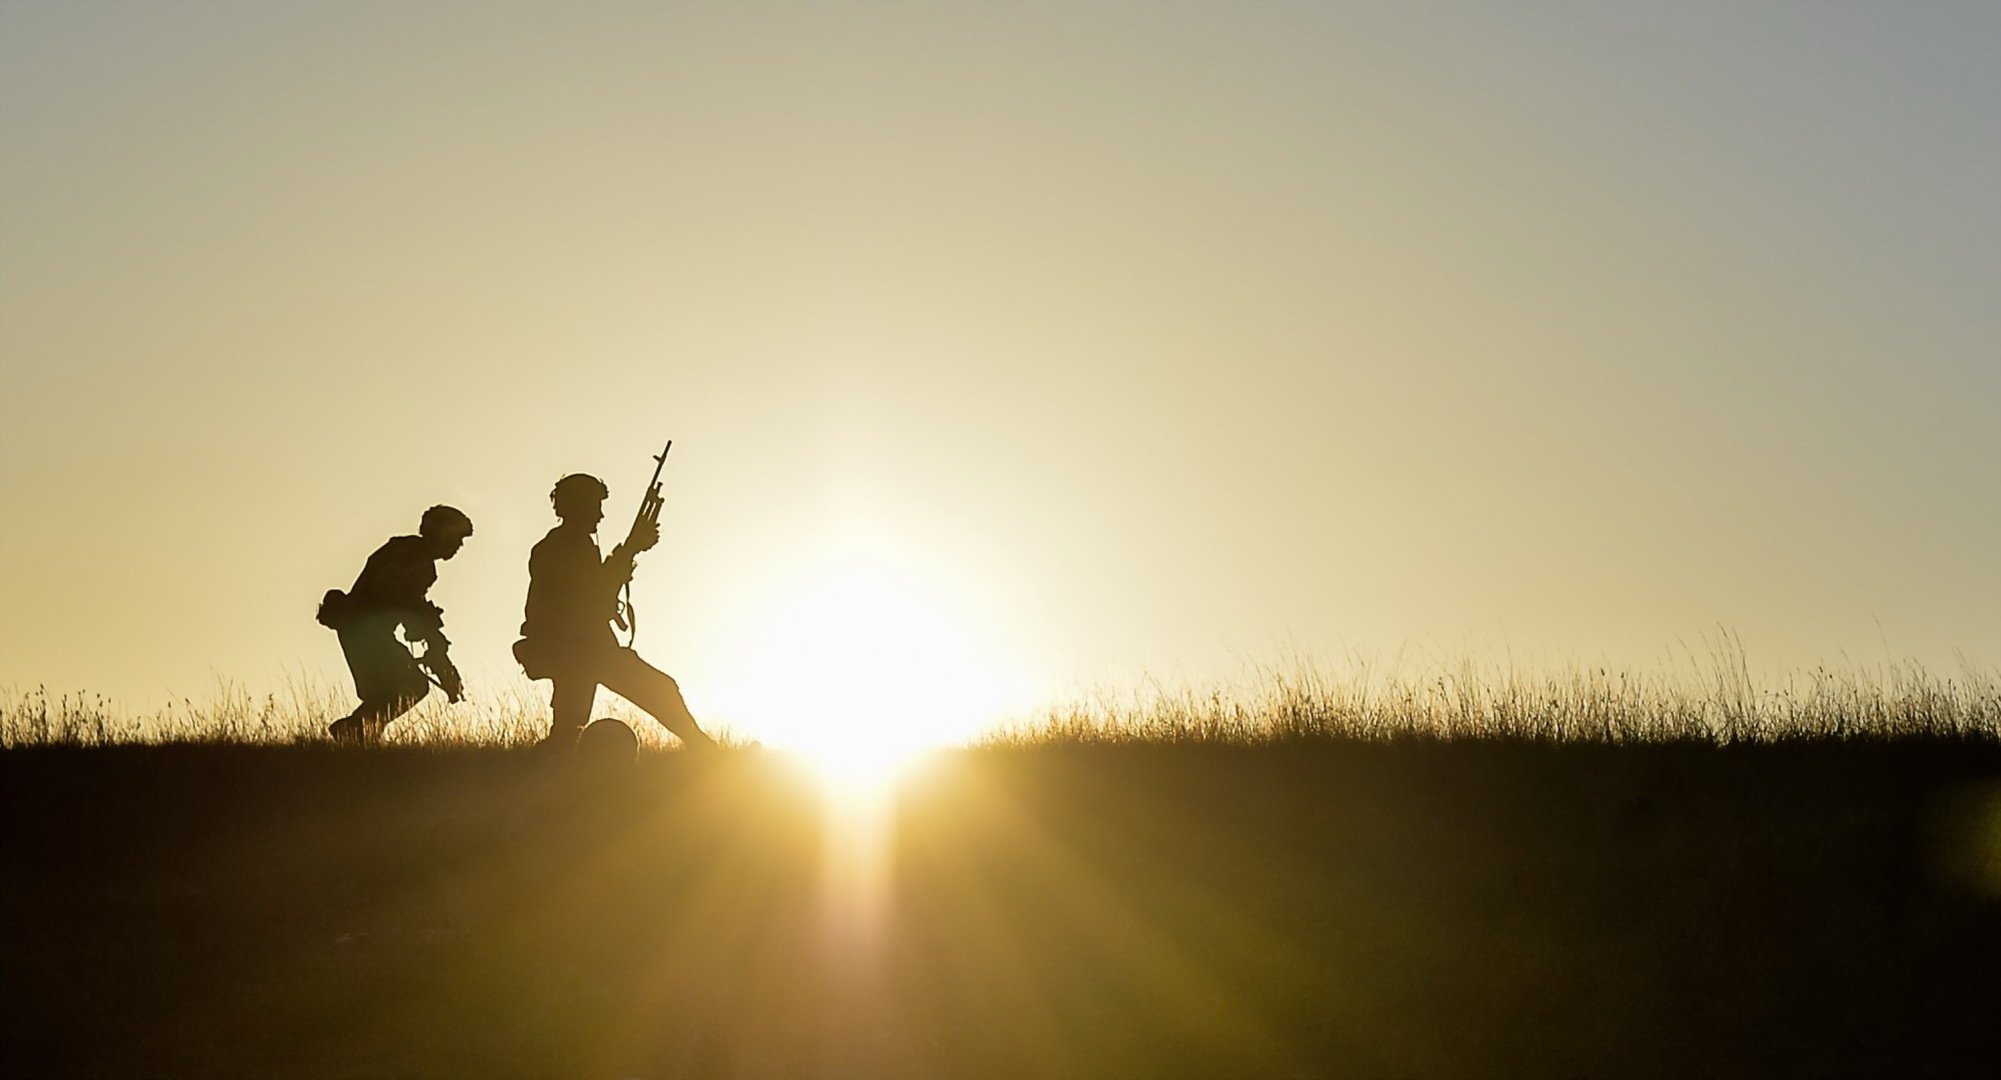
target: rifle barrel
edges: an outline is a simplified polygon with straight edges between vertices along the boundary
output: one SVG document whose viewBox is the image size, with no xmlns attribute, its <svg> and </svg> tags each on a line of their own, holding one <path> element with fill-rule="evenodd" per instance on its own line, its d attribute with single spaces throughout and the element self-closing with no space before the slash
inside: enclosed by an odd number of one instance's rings
<svg viewBox="0 0 2001 1080">
<path fill-rule="evenodd" d="M 661 454 L 656 456 L 656 468 L 649 484 L 649 490 L 658 486 L 661 473 L 664 468 L 665 460 L 671 450 L 672 440 L 668 439 Z"/>
<path fill-rule="evenodd" d="M 656 466 L 647 490 L 642 496 L 642 499 L 632 527 L 636 530 L 640 523 L 650 519 L 657 520 L 659 499 L 660 478 L 666 458 L 671 450 L 672 440 L 668 439 L 661 454 L 655 456 Z"/>
</svg>

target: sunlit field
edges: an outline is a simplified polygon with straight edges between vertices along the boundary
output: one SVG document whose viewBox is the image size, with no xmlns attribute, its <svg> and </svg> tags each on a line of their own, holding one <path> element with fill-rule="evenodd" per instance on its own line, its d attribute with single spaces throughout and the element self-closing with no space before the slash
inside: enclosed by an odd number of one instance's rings
<svg viewBox="0 0 2001 1080">
<path fill-rule="evenodd" d="M 0 1071 L 11 1076 L 917 1077 L 1985 1075 L 2001 1049 L 1990 1006 L 2001 992 L 2001 698 L 1991 677 L 1896 668 L 1850 675 L 1810 672 L 1768 688 L 1722 664 L 1700 681 L 1583 670 L 1542 677 L 1269 675 L 1230 689 L 1099 694 L 936 745 L 898 738 L 827 753 L 743 738 L 713 757 L 680 752 L 646 728 L 637 762 L 535 754 L 542 703 L 530 692 L 420 710 L 379 750 L 336 749 L 319 732 L 345 705 L 334 692 L 231 693 L 132 715 L 95 698 L 17 690 L 0 702 L 0 812 L 5 812 Z"/>
</svg>

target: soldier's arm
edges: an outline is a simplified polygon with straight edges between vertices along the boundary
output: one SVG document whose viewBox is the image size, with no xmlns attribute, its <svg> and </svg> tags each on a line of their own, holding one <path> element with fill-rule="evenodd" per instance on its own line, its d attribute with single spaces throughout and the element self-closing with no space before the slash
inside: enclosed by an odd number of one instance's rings
<svg viewBox="0 0 2001 1080">
<path fill-rule="evenodd" d="M 423 641 L 433 648 L 441 650 L 450 644 L 443 636 L 443 610 L 435 604 L 424 602 L 418 606 L 407 609 L 404 613 L 403 622 L 406 636 L 417 641 Z"/>
<path fill-rule="evenodd" d="M 634 571 L 637 552 L 629 549 L 626 544 L 620 543 L 605 557 L 600 573 L 601 587 L 615 593 L 621 587 L 630 580 Z"/>
<path fill-rule="evenodd" d="M 614 590 L 631 579 L 638 554 L 651 549 L 658 544 L 659 532 L 657 524 L 650 522 L 638 522 L 625 540 L 616 546 L 605 561 L 605 576 L 614 580 L 612 586 Z"/>
</svg>

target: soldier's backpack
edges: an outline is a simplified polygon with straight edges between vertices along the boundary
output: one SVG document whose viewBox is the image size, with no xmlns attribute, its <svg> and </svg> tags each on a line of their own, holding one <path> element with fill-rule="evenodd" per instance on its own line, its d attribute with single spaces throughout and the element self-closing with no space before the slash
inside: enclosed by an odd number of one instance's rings
<svg viewBox="0 0 2001 1080">
<path fill-rule="evenodd" d="M 530 679 L 539 680 L 553 677 L 555 665 L 545 644 L 528 638 L 522 638 L 513 645 L 512 652 Z"/>
<path fill-rule="evenodd" d="M 330 589 L 324 594 L 316 613 L 316 619 L 320 624 L 329 628 L 339 630 L 351 621 L 352 611 L 351 597 L 344 591 L 337 589 Z"/>
</svg>

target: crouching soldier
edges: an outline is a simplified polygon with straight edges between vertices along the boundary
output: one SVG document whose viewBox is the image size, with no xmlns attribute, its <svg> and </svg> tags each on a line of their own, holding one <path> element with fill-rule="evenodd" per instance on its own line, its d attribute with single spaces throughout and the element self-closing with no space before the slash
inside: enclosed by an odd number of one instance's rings
<svg viewBox="0 0 2001 1080">
<path fill-rule="evenodd" d="M 607 557 L 601 557 L 596 536 L 608 490 L 598 478 L 574 473 L 559 480 L 549 496 L 560 523 L 531 549 L 525 620 L 513 652 L 530 678 L 552 680 L 552 729 L 542 746 L 554 749 L 572 748 L 590 717 L 598 687 L 602 684 L 644 710 L 691 748 L 712 748 L 718 744 L 697 725 L 675 680 L 618 643 L 610 624 L 620 619 L 618 593 L 631 577 L 636 556 L 658 543 L 658 525 L 643 520 Z"/>
<path fill-rule="evenodd" d="M 361 703 L 353 713 L 329 725 L 328 732 L 338 744 L 369 744 L 379 740 L 385 726 L 407 712 L 427 695 L 431 682 L 426 670 L 454 703 L 462 698 L 462 681 L 448 654 L 449 642 L 443 634 L 443 613 L 426 595 L 437 579 L 436 561 L 454 558 L 474 529 L 469 519 L 455 507 L 439 505 L 424 511 L 418 534 L 392 537 L 370 556 L 349 591 L 329 590 L 319 608 L 318 621 L 336 631 Z M 424 646 L 422 655 L 414 655 L 404 641 Z M 397 640 L 399 626 L 405 640 Z"/>
</svg>

